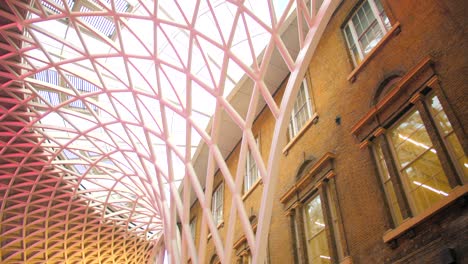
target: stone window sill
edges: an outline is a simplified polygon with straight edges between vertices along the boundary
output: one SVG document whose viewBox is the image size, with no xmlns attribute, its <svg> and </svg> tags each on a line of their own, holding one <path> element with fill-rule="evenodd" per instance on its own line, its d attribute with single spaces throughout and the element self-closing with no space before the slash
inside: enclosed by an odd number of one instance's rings
<svg viewBox="0 0 468 264">
<path fill-rule="evenodd" d="M 346 79 L 352 83 L 356 80 L 358 74 L 364 67 L 381 48 L 394 36 L 398 35 L 401 31 L 399 22 L 396 22 L 392 27 L 380 41 L 369 53 L 361 62 L 349 75 Z"/>
<path fill-rule="evenodd" d="M 433 215 L 442 209 L 446 207 L 451 204 L 459 198 L 468 194 L 468 184 L 463 186 L 459 186 L 455 188 L 450 192 L 448 196 L 442 199 L 431 207 L 422 213 L 414 217 L 405 220 L 402 224 L 397 227 L 386 232 L 383 237 L 383 241 L 386 243 L 391 241 L 399 237 L 405 233 Z"/>
<path fill-rule="evenodd" d="M 289 150 L 298 140 L 312 124 L 316 124 L 318 121 L 318 115 L 319 114 L 315 113 L 314 114 L 309 120 L 296 135 L 293 139 L 291 139 L 288 143 L 283 149 L 282 151 L 284 155 L 288 155 Z"/>
<path fill-rule="evenodd" d="M 257 187 L 258 186 L 264 182 L 262 180 L 259 176 L 259 178 L 248 191 L 244 194 L 243 193 L 242 200 L 244 201 L 246 200 L 249 195 L 250 197 L 250 195 Z"/>
<path fill-rule="evenodd" d="M 217 226 L 217 228 L 218 230 L 224 226 L 224 221 L 221 221 Z M 210 240 L 212 236 L 211 232 L 207 235 L 207 239 Z"/>
</svg>

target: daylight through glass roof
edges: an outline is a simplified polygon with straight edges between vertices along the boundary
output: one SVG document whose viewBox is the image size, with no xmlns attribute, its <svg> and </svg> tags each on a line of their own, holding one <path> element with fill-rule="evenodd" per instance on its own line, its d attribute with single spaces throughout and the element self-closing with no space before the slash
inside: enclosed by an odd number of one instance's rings
<svg viewBox="0 0 468 264">
<path fill-rule="evenodd" d="M 265 184 L 265 201 L 275 185 L 275 161 L 281 150 L 290 109 L 305 71 L 304 61 L 312 55 L 325 25 L 339 1 L 289 1 L 285 0 L 207 1 L 91 0 L 44 0 L 22 1 L 6 0 L 6 4 L 12 9 L 15 22 L 1 27 L 0 33 L 14 48 L 8 56 L 20 55 L 20 62 L 8 66 L 13 77 L 11 82 L 3 85 L 5 92 L 17 97 L 16 91 L 21 91 L 23 104 L 27 109 L 24 120 L 25 126 L 36 134 L 33 142 L 46 154 L 45 164 L 54 169 L 47 175 L 57 178 L 72 190 L 74 199 L 83 199 L 89 207 L 100 213 L 101 221 L 116 224 L 136 236 L 151 241 L 168 251 L 173 261 L 190 255 L 194 261 L 205 246 L 208 229 L 212 234 L 220 259 L 232 252 L 220 238 L 209 211 L 214 172 L 219 169 L 224 176 L 228 190 L 234 193 L 232 203 L 238 209 L 232 219 L 240 218 L 250 247 L 260 250 L 264 243 L 265 227 L 258 226 L 257 237 L 248 223 L 246 211 L 239 201 L 242 183 L 237 180 L 242 168 L 234 174 L 228 170 L 224 160 L 238 141 L 242 147 L 238 169 L 244 166 L 247 146 L 251 150 Z M 267 163 L 261 158 L 251 130 L 253 120 L 264 106 L 276 119 L 275 134 Z M 194 199 L 198 199 L 206 210 L 204 221 L 204 238 L 196 242 L 189 236 L 187 212 Z M 273 99 L 273 94 L 289 75 L 285 93 L 280 103 Z M 271 202 L 265 202 L 263 214 L 271 213 Z M 181 234 L 175 231 L 176 223 L 182 223 Z"/>
</svg>

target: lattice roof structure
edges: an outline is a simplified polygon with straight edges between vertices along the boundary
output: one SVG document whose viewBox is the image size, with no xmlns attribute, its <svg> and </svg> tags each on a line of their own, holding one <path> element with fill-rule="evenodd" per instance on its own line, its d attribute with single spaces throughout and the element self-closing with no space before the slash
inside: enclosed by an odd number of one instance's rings
<svg viewBox="0 0 468 264">
<path fill-rule="evenodd" d="M 212 235 L 220 261 L 227 263 L 231 259 L 235 223 L 239 220 L 256 264 L 264 258 L 280 155 L 292 105 L 307 66 L 328 21 L 340 0 L 313 1 L 200 1 L 100 0 L 5 0 L 0 3 L 0 75 L 2 79 L 0 95 L 0 238 L 2 263 L 26 262 L 30 263 L 82 261 L 92 263 L 108 258 L 121 263 L 163 262 L 165 257 L 173 263 L 186 262 L 189 257 L 193 263 L 204 263 L 208 232 Z M 254 234 L 241 198 L 243 174 L 247 148 L 252 152 L 264 184 L 259 218 L 263 219 Z M 233 195 L 226 236 L 222 240 L 214 223 L 210 208 L 214 174 L 218 169 L 222 172 L 227 188 Z M 251 130 L 254 119 L 264 106 L 276 118 L 274 136 L 266 162 L 261 157 Z M 194 241 L 189 230 L 189 209 L 196 198 L 203 209 L 200 241 Z M 238 170 L 232 175 L 224 160 L 239 140 L 241 148 Z M 273 94 L 287 76 L 287 86 L 280 102 L 275 102 Z"/>
</svg>

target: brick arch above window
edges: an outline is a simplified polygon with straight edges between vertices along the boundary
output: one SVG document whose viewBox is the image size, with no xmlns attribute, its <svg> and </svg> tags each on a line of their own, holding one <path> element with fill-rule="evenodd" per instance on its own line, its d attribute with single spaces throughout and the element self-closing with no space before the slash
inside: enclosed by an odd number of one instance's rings
<svg viewBox="0 0 468 264">
<path fill-rule="evenodd" d="M 316 160 L 316 159 L 314 156 L 310 155 L 306 157 L 303 162 L 299 167 L 296 172 L 296 180 L 298 180 L 304 176 L 314 164 Z"/>
<path fill-rule="evenodd" d="M 335 153 L 327 152 L 317 161 L 309 162 L 304 162 L 298 170 L 297 179 L 296 183 L 280 198 L 280 201 L 285 204 L 289 207 L 298 199 L 304 198 L 309 195 L 316 185 L 325 180 L 334 176 L 335 174 L 333 167 L 333 161 L 336 157 Z"/>
<path fill-rule="evenodd" d="M 385 87 L 385 81 L 382 81 L 381 85 L 384 85 L 379 93 L 379 88 L 377 88 L 374 98 L 378 100 L 372 105 L 367 113 L 352 127 L 351 132 L 360 142 L 365 143 L 369 139 L 373 137 L 380 127 L 384 127 L 386 123 L 390 123 L 399 117 L 399 112 L 397 110 L 408 106 L 412 97 L 416 94 L 422 92 L 430 81 L 433 82 L 437 79 L 435 71 L 433 66 L 434 62 L 431 57 L 426 57 L 411 69 L 394 84 L 390 85 L 389 88 Z"/>
<path fill-rule="evenodd" d="M 392 74 L 379 84 L 375 92 L 371 102 L 371 106 L 374 106 L 386 96 L 398 83 L 402 78 L 400 74 Z"/>
</svg>

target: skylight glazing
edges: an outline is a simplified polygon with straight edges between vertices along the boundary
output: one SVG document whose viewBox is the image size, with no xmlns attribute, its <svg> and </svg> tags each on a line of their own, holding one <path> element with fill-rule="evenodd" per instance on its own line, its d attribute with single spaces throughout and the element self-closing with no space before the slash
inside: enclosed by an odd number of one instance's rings
<svg viewBox="0 0 468 264">
<path fill-rule="evenodd" d="M 5 0 L 15 17 L 16 22 L 0 27 L 0 34 L 11 43 L 20 42 L 11 53 L 20 55 L 21 63 L 10 66 L 13 81 L 1 87 L 20 83 L 24 90 L 25 101 L 30 117 L 24 124 L 37 134 L 37 143 L 48 155 L 47 162 L 72 188 L 73 194 L 88 201 L 88 206 L 100 212 L 102 222 L 112 222 L 142 238 L 155 241 L 157 252 L 168 250 L 171 260 L 177 263 L 183 258 L 203 262 L 208 229 L 212 235 L 220 259 L 228 261 L 231 251 L 232 237 L 236 218 L 240 219 L 255 261 L 262 258 L 269 221 L 259 227 L 255 237 L 239 199 L 242 192 L 242 177 L 234 177 L 227 168 L 224 159 L 231 150 L 231 141 L 242 140 L 238 175 L 242 175 L 248 147 L 265 183 L 264 202 L 274 191 L 277 161 L 292 105 L 290 98 L 295 97 L 309 59 L 331 14 L 339 1 L 200 1 L 98 0 L 39 0 L 27 2 Z M 202 207 L 210 210 L 212 179 L 215 169 L 219 167 L 225 178 L 228 191 L 235 194 L 231 204 L 235 211 L 227 222 L 228 241 L 221 241 L 211 214 L 207 213 L 203 216 L 200 241 L 194 241 L 190 234 L 188 211 L 194 197 L 203 202 Z M 267 165 L 261 158 L 251 130 L 253 121 L 264 104 L 276 119 L 275 133 Z M 290 77 L 281 104 L 274 103 L 273 92 L 290 72 Z M 271 200 L 262 204 L 260 214 L 269 219 L 271 212 Z M 224 134 L 225 123 L 233 124 L 237 130 Z M 183 223 L 180 232 L 175 230 L 176 223 Z"/>
</svg>

